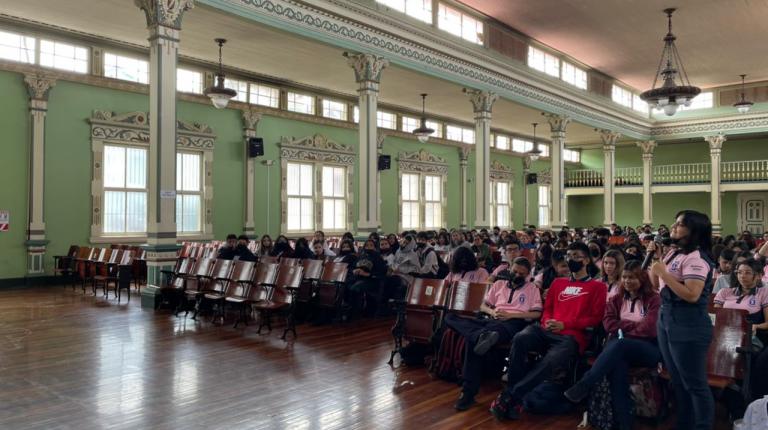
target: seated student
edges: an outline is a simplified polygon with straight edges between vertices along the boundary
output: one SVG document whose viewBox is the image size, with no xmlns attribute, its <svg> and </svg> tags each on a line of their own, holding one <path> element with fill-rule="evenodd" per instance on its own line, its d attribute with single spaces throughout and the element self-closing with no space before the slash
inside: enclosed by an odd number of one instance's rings
<svg viewBox="0 0 768 430">
<path fill-rule="evenodd" d="M 566 260 L 566 253 L 561 251 L 555 251 L 552 255 L 552 264 L 546 269 L 535 276 L 533 282 L 542 292 L 543 299 L 556 278 L 567 278 L 570 273 Z"/>
<path fill-rule="evenodd" d="M 475 253 L 479 266 L 487 269 L 491 268 L 493 263 L 490 248 L 484 241 L 482 236 L 479 234 L 474 237 L 473 241 L 473 245 L 471 247 L 471 251 Z"/>
<path fill-rule="evenodd" d="M 762 286 L 761 280 L 763 265 L 760 261 L 751 258 L 736 264 L 735 271 L 731 275 L 731 287 L 719 290 L 714 299 L 714 307 L 718 308 L 739 309 L 747 310 L 750 315 L 757 314 L 755 319 L 765 321 L 760 324 L 754 324 L 752 329 L 761 330 L 768 330 L 768 308 L 768 288 Z"/>
<path fill-rule="evenodd" d="M 597 271 L 589 274 L 595 278 L 602 269 L 602 257 L 605 253 L 605 248 L 598 239 L 593 239 L 587 242 L 591 255 L 591 259 L 594 266 L 596 266 Z"/>
<path fill-rule="evenodd" d="M 547 241 L 543 241 L 539 246 L 536 251 L 536 256 L 535 267 L 534 271 L 537 275 L 540 272 L 544 271 L 547 267 L 551 266 L 552 258 L 552 254 L 554 250 L 553 246 Z"/>
<path fill-rule="evenodd" d="M 541 323 L 530 325 L 514 336 L 510 352 L 507 377 L 508 385 L 491 405 L 490 412 L 498 419 L 517 419 L 523 396 L 546 379 L 560 370 L 567 369 L 585 348 L 587 344 L 587 328 L 593 327 L 601 322 L 605 312 L 607 288 L 602 282 L 594 280 L 587 274 L 587 266 L 591 262 L 589 249 L 586 244 L 574 242 L 570 245 L 567 252 L 567 263 L 571 274 L 570 279 L 558 278 L 553 282 L 545 300 Z M 527 372 L 529 355 L 533 350 L 544 356 Z"/>
<path fill-rule="evenodd" d="M 424 232 L 419 232 L 416 236 L 416 250 L 420 267 L 416 272 L 411 273 L 412 276 L 415 276 L 427 278 L 436 278 L 439 269 L 438 255 L 428 243 L 428 235 Z"/>
<path fill-rule="evenodd" d="M 315 231 L 312 244 L 313 244 L 313 252 L 314 250 L 314 241 L 318 241 L 322 244 L 323 248 L 323 252 L 324 256 L 331 257 L 335 257 L 335 253 L 330 249 L 329 245 L 326 241 L 324 232 L 320 230 Z"/>
<path fill-rule="evenodd" d="M 637 260 L 642 261 L 644 258 L 644 248 L 638 241 L 634 240 L 629 240 L 626 244 L 624 248 L 624 254 L 625 262 L 632 260 Z"/>
<path fill-rule="evenodd" d="M 271 238 L 268 234 L 264 234 L 261 238 L 260 242 L 260 246 L 258 250 L 258 256 L 261 257 L 265 256 L 269 256 L 273 249 L 273 243 Z"/>
<path fill-rule="evenodd" d="M 612 249 L 605 253 L 602 260 L 602 267 L 600 279 L 607 285 L 608 291 L 607 300 L 609 300 L 619 292 L 619 284 L 621 280 L 622 273 L 625 262 L 622 252 L 618 250 Z"/>
<path fill-rule="evenodd" d="M 502 272 L 509 269 L 511 265 L 511 263 L 521 255 L 519 243 L 510 241 L 504 245 L 504 251 L 502 255 L 502 261 L 500 265 L 495 268 L 489 277 L 487 281 L 491 283 L 495 281 L 497 276 Z"/>
<path fill-rule="evenodd" d="M 735 257 L 731 260 L 730 265 L 730 269 L 731 273 L 726 276 L 720 276 L 715 283 L 713 289 L 713 294 L 717 294 L 720 290 L 731 288 L 732 272 L 734 267 L 736 267 L 743 262 L 751 258 L 751 254 L 747 252 L 742 252 L 738 253 L 735 253 Z M 723 254 L 725 251 L 723 249 Z"/>
<path fill-rule="evenodd" d="M 354 317 L 364 312 L 363 305 L 363 298 L 368 293 L 378 293 L 381 285 L 387 273 L 387 266 L 385 262 L 381 257 L 375 239 L 367 239 L 352 272 L 355 280 L 345 291 L 346 301 L 351 305 L 351 313 Z M 366 312 L 370 314 L 376 309 L 375 302 L 365 302 Z"/>
<path fill-rule="evenodd" d="M 314 256 L 314 252 L 309 248 L 309 244 L 307 239 L 302 237 L 296 240 L 295 246 L 292 258 L 303 259 L 312 259 Z"/>
<path fill-rule="evenodd" d="M 713 281 L 717 281 L 721 276 L 730 276 L 732 268 L 732 264 L 735 256 L 735 252 L 731 249 L 722 249 L 718 256 L 718 265 L 713 273 Z"/>
<path fill-rule="evenodd" d="M 239 235 L 234 259 L 245 261 L 255 262 L 259 259 L 248 249 L 249 240 L 248 236 L 244 235 Z"/>
<path fill-rule="evenodd" d="M 314 240 L 312 244 L 313 255 L 313 259 L 318 260 L 325 260 L 326 258 L 335 257 L 335 254 L 332 256 L 326 253 L 325 245 L 322 241 Z"/>
<path fill-rule="evenodd" d="M 462 247 L 456 250 L 451 260 L 450 267 L 450 272 L 445 279 L 448 284 L 455 282 L 461 282 L 482 283 L 487 281 L 489 275 L 485 269 L 479 266 L 478 262 L 471 250 Z"/>
<path fill-rule="evenodd" d="M 231 260 L 235 258 L 236 252 L 236 248 L 238 244 L 238 237 L 234 234 L 228 234 L 226 238 L 226 242 L 224 246 L 220 247 L 217 254 L 217 259 Z"/>
<path fill-rule="evenodd" d="M 419 256 L 416 250 L 416 239 L 411 235 L 406 235 L 403 239 L 400 247 L 395 254 L 392 267 L 393 271 L 396 275 L 409 275 L 412 273 L 417 273 L 421 267 L 419 263 Z"/>
<path fill-rule="evenodd" d="M 386 263 L 388 268 L 391 269 L 393 265 L 395 257 L 395 253 L 392 249 L 389 241 L 385 238 L 380 241 L 379 246 L 379 251 L 382 258 Z"/>
<path fill-rule="evenodd" d="M 347 263 L 350 273 L 354 268 L 354 266 L 357 260 L 356 254 L 354 250 L 354 245 L 352 241 L 343 239 L 339 247 L 339 251 L 338 255 L 334 258 L 333 262 L 338 263 Z"/>
<path fill-rule="evenodd" d="M 531 228 L 526 230 L 521 234 L 520 239 L 521 245 L 521 249 L 530 249 L 532 250 L 536 248 L 536 244 L 535 242 L 536 238 L 536 234 L 535 230 Z"/>
<path fill-rule="evenodd" d="M 502 280 L 496 281 L 487 292 L 484 302 L 479 309 L 491 318 L 469 318 L 451 314 L 446 317 L 446 325 L 464 336 L 466 340 L 462 390 L 454 408 L 460 411 L 466 410 L 475 403 L 474 398 L 478 391 L 480 385 L 484 362 L 483 356 L 497 343 L 507 343 L 519 332 L 533 320 L 537 320 L 541 316 L 542 302 L 538 288 L 533 284 L 527 281 L 530 277 L 531 262 L 524 258 L 516 258 Z"/>
<path fill-rule="evenodd" d="M 437 236 L 437 241 L 435 245 L 434 244 L 434 249 L 439 252 L 450 252 L 450 236 L 446 233 L 439 233 Z"/>
<path fill-rule="evenodd" d="M 293 248 L 291 248 L 290 244 L 286 236 L 280 234 L 276 239 L 273 247 L 269 254 L 270 256 L 275 257 L 282 257 L 291 258 L 293 254 Z"/>
<path fill-rule="evenodd" d="M 575 403 L 581 402 L 604 376 L 608 376 L 610 387 L 614 414 L 620 430 L 630 430 L 632 425 L 632 409 L 629 390 L 629 381 L 628 368 L 633 367 L 646 367 L 655 368 L 661 360 L 661 355 L 656 342 L 656 323 L 661 303 L 660 295 L 655 292 L 647 272 L 643 270 L 641 261 L 629 261 L 621 273 L 621 280 L 618 286 L 619 291 L 607 302 L 603 325 L 609 336 L 609 340 L 590 370 L 572 387 L 564 393 L 565 397 Z"/>
<path fill-rule="evenodd" d="M 387 239 L 385 239 L 389 242 L 391 251 L 392 253 L 396 253 L 400 246 L 399 240 L 397 235 L 393 233 L 391 233 L 387 235 Z"/>
</svg>

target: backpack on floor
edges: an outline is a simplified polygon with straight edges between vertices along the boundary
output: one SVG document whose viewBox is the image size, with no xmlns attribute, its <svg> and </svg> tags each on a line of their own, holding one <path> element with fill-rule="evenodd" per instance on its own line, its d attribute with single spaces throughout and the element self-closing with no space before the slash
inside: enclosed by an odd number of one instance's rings
<svg viewBox="0 0 768 430">
<path fill-rule="evenodd" d="M 451 328 L 446 326 L 443 330 L 436 356 L 431 365 L 430 372 L 439 378 L 447 381 L 461 383 L 465 351 L 465 338 L 460 334 Z"/>
<path fill-rule="evenodd" d="M 425 365 L 426 361 L 432 353 L 432 345 L 418 342 L 410 342 L 399 350 L 402 362 L 407 366 L 421 366 Z"/>
<path fill-rule="evenodd" d="M 667 416 L 669 409 L 668 402 L 670 398 L 666 381 L 661 380 L 655 370 L 650 370 L 631 374 L 629 378 L 630 396 L 634 404 L 633 411 L 634 416 L 661 420 Z"/>
<path fill-rule="evenodd" d="M 609 383 L 604 376 L 600 382 L 593 387 L 588 399 L 588 407 L 587 412 L 588 422 L 595 430 L 613 430 L 616 426 L 613 414 L 613 409 L 611 392 Z"/>
</svg>

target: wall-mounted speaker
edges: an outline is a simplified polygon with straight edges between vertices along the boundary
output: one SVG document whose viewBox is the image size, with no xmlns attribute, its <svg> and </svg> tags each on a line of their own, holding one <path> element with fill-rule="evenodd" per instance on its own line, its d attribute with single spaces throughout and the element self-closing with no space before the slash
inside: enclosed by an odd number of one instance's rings
<svg viewBox="0 0 768 430">
<path fill-rule="evenodd" d="M 526 177 L 526 184 L 536 184 L 537 182 L 537 174 L 535 173 L 528 173 Z"/>
<path fill-rule="evenodd" d="M 264 147 L 263 138 L 254 137 L 249 138 L 247 143 L 248 147 L 248 156 L 251 158 L 259 157 L 264 155 Z"/>
<path fill-rule="evenodd" d="M 389 155 L 379 155 L 378 160 L 378 169 L 379 171 L 388 170 L 391 168 L 391 156 Z"/>
</svg>

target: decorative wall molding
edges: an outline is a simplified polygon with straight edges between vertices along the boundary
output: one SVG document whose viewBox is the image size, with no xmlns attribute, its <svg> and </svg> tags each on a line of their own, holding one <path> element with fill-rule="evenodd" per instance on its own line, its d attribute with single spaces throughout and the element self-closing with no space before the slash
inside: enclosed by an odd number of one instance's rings
<svg viewBox="0 0 768 430">
<path fill-rule="evenodd" d="M 279 144 L 281 158 L 292 160 L 328 162 L 345 165 L 355 165 L 355 150 L 351 147 L 334 141 L 321 134 L 314 134 L 316 135 L 299 138 L 282 136 Z"/>
<path fill-rule="evenodd" d="M 147 26 L 151 27 L 159 25 L 179 29 L 181 24 L 181 19 L 184 12 L 191 10 L 194 6 L 194 0 L 134 0 L 135 5 L 144 11 L 147 21 Z"/>
<path fill-rule="evenodd" d="M 509 181 L 513 180 L 514 176 L 514 172 L 512 168 L 502 163 L 497 160 L 492 160 L 490 167 L 490 180 L 500 180 Z"/>
<path fill-rule="evenodd" d="M 542 185 L 547 185 L 551 186 L 552 182 L 552 180 L 551 169 L 546 169 L 537 173 L 537 184 Z"/>
<path fill-rule="evenodd" d="M 48 95 L 52 87 L 55 86 L 56 82 L 55 78 L 42 74 L 25 74 L 24 79 L 30 99 L 34 100 L 47 101 L 48 99 Z"/>
<path fill-rule="evenodd" d="M 401 172 L 428 173 L 433 173 L 441 175 L 447 175 L 448 171 L 448 165 L 445 159 L 429 152 L 422 148 L 422 149 L 412 152 L 400 152 L 398 155 L 398 164 Z"/>
<path fill-rule="evenodd" d="M 110 111 L 95 110 L 88 121 L 91 125 L 91 138 L 116 142 L 137 144 L 149 144 L 149 115 L 145 112 L 131 112 L 118 114 Z M 200 123 L 177 120 L 177 147 L 209 151 L 214 151 L 216 137 L 210 126 Z"/>
<path fill-rule="evenodd" d="M 658 124 L 651 129 L 651 136 L 658 138 L 664 138 L 671 139 L 676 137 L 703 136 L 714 133 L 723 132 L 732 132 L 728 134 L 754 133 L 768 129 L 768 113 L 763 113 L 765 112 L 735 116 L 706 119 L 694 119 L 664 124 L 665 123 Z"/>
</svg>

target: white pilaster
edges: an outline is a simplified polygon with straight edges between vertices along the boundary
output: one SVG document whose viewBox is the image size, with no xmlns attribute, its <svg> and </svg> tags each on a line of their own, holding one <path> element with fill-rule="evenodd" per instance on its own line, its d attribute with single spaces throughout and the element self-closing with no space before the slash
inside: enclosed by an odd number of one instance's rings
<svg viewBox="0 0 768 430">
<path fill-rule="evenodd" d="M 468 225 L 467 217 L 468 205 L 467 186 L 468 174 L 467 170 L 468 166 L 468 158 L 470 151 L 469 147 L 464 146 L 459 149 L 460 182 L 460 194 L 461 206 L 460 227 L 462 229 L 466 229 Z"/>
<path fill-rule="evenodd" d="M 257 136 L 257 127 L 262 115 L 251 110 L 242 110 L 243 122 L 244 144 L 245 168 L 245 211 L 244 234 L 251 238 L 255 238 L 255 223 L 254 219 L 255 215 L 255 158 L 250 157 L 248 153 L 248 139 Z"/>
<path fill-rule="evenodd" d="M 26 74 L 24 80 L 27 86 L 29 97 L 29 108 L 32 122 L 31 135 L 29 174 L 29 191 L 27 237 L 28 262 L 27 273 L 32 275 L 45 273 L 43 262 L 47 243 L 45 230 L 44 211 L 44 165 L 45 143 L 45 122 L 48 105 L 48 97 L 50 90 L 55 84 L 55 80 L 46 76 L 37 74 Z"/>
<path fill-rule="evenodd" d="M 652 224 L 652 194 L 651 190 L 653 179 L 653 153 L 657 143 L 653 140 L 636 142 L 642 151 L 643 169 L 642 193 L 643 207 L 643 224 Z"/>
<path fill-rule="evenodd" d="M 551 127 L 551 149 L 550 153 L 551 165 L 551 173 L 552 213 L 550 223 L 552 228 L 560 228 L 566 224 L 566 199 L 564 189 L 564 160 L 563 155 L 566 136 L 566 129 L 571 120 L 568 116 L 544 113 Z"/>
<path fill-rule="evenodd" d="M 604 197 L 604 225 L 608 226 L 615 222 L 615 145 L 621 134 L 607 130 L 599 130 L 601 140 L 603 145 L 604 161 L 603 177 Z"/>
<path fill-rule="evenodd" d="M 497 94 L 488 91 L 472 90 L 464 89 L 465 93 L 468 95 L 473 106 L 475 125 L 475 199 L 475 213 L 474 228 L 490 228 L 490 130 L 493 105 L 498 98 Z"/>
<path fill-rule="evenodd" d="M 387 60 L 381 57 L 370 54 L 353 54 L 345 53 L 348 65 L 353 68 L 358 85 L 359 105 L 359 146 L 357 159 L 359 171 L 359 205 L 357 233 L 367 233 L 380 229 L 377 163 L 377 109 L 380 77 L 382 72 L 389 64 Z"/>
<path fill-rule="evenodd" d="M 726 140 L 726 136 L 721 133 L 719 134 L 705 137 L 710 149 L 711 165 L 711 200 L 710 198 L 711 214 L 710 216 L 712 225 L 713 233 L 720 233 L 721 229 L 721 189 L 720 184 L 721 174 L 720 169 L 722 145 Z"/>
<path fill-rule="evenodd" d="M 528 176 L 531 172 L 531 163 L 532 161 L 530 156 L 524 157 L 522 162 L 523 166 L 523 177 L 524 201 L 524 226 L 530 225 L 529 208 L 529 191 Z"/>
</svg>

